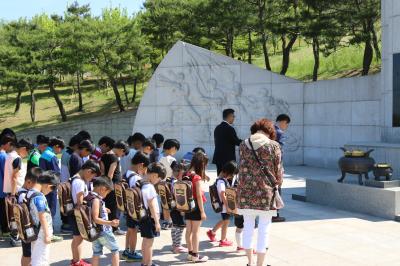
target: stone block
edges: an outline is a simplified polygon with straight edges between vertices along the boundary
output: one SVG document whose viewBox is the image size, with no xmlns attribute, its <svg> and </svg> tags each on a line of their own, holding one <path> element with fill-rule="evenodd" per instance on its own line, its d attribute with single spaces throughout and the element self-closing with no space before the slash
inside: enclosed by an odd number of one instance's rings
<svg viewBox="0 0 400 266">
<path fill-rule="evenodd" d="M 277 73 L 271 72 L 271 82 L 272 84 L 279 83 L 298 83 L 299 81 L 295 79 L 290 78 L 283 75 L 281 75 Z"/>
<path fill-rule="evenodd" d="M 156 117 L 156 112 L 157 108 L 154 106 L 141 106 L 138 111 L 138 113 L 135 120 L 135 124 L 134 125 L 139 127 L 140 126 L 155 126 L 157 122 Z"/>
<path fill-rule="evenodd" d="M 351 139 L 350 139 L 352 142 L 367 141 L 375 142 L 380 141 L 381 135 L 381 127 L 379 126 L 352 126 L 351 129 Z"/>
<path fill-rule="evenodd" d="M 175 67 L 179 67 L 183 65 L 183 49 L 184 43 L 180 41 L 178 41 L 169 51 L 160 64 L 159 64 L 158 68 L 164 68 Z"/>
<path fill-rule="evenodd" d="M 335 102 L 333 103 L 307 104 L 304 105 L 304 124 L 307 125 L 351 125 L 351 102 Z"/>
<path fill-rule="evenodd" d="M 379 74 L 368 75 L 370 76 L 358 77 L 351 80 L 354 82 L 354 86 L 351 90 L 352 98 L 351 96 L 352 101 L 370 101 L 375 100 L 377 101 L 381 99 L 381 89 L 380 91 L 381 83 L 381 77 L 382 73 L 377 73 Z"/>
<path fill-rule="evenodd" d="M 255 84 L 270 84 L 272 79 L 271 76 L 271 72 L 264 69 L 259 68 L 252 65 L 246 64 L 244 64 L 244 63 L 240 65 L 241 71 L 241 81 L 242 85 Z"/>
<path fill-rule="evenodd" d="M 303 87 L 303 83 L 298 82 L 300 83 L 283 83 L 273 84 L 272 87 L 272 96 L 277 99 L 281 99 L 286 102 L 290 104 L 303 104 L 303 93 L 304 95 Z"/>
<path fill-rule="evenodd" d="M 304 137 L 304 145 L 308 147 L 316 147 L 337 148 L 343 146 L 351 139 L 351 126 L 305 126 Z"/>
<path fill-rule="evenodd" d="M 368 180 L 365 180 L 364 182 L 365 186 L 379 188 L 389 188 L 400 187 L 400 180 L 383 181 L 379 181 L 372 179 Z"/>
<path fill-rule="evenodd" d="M 351 116 L 351 120 L 352 120 L 351 124 L 354 126 L 362 125 L 367 126 L 378 126 L 380 123 L 380 105 L 379 101 L 359 101 L 355 102 L 352 102 L 351 110 L 352 108 Z"/>
<path fill-rule="evenodd" d="M 399 53 L 400 51 L 400 26 L 399 28 L 400 22 L 400 16 L 395 16 L 394 18 L 393 16 L 392 23 L 393 27 L 392 28 L 392 34 L 391 34 L 393 50 L 391 51 L 394 53 Z M 394 5 L 399 6 L 398 1 L 393 1 L 397 4 Z M 400 14 L 396 14 L 396 15 L 400 15 Z"/>
</svg>

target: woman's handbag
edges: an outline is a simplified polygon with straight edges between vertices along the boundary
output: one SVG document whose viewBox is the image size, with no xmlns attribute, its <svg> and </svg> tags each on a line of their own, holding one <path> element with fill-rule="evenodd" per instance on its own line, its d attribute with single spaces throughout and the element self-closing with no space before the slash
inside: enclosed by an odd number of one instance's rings
<svg viewBox="0 0 400 266">
<path fill-rule="evenodd" d="M 250 139 L 249 137 L 248 141 L 254 156 L 266 178 L 266 179 L 269 184 L 273 189 L 273 195 L 270 208 L 274 210 L 282 209 L 285 206 L 282 198 L 279 192 L 278 187 L 274 179 L 270 177 L 268 173 L 265 171 L 265 167 L 260 160 L 256 152 Z"/>
</svg>

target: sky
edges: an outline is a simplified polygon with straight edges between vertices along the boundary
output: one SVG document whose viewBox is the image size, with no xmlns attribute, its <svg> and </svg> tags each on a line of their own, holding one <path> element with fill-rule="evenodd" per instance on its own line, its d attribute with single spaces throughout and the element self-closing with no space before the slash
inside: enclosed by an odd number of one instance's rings
<svg viewBox="0 0 400 266">
<path fill-rule="evenodd" d="M 4 20 L 8 21 L 17 19 L 21 17 L 25 17 L 30 18 L 37 14 L 43 13 L 63 15 L 68 5 L 74 2 L 74 0 L 0 0 L 0 20 Z M 110 7 L 119 7 L 128 9 L 128 14 L 131 14 L 140 10 L 144 1 L 145 0 L 78 0 L 78 3 L 82 5 L 89 3 L 92 11 L 92 15 L 100 15 L 103 8 Z"/>
</svg>

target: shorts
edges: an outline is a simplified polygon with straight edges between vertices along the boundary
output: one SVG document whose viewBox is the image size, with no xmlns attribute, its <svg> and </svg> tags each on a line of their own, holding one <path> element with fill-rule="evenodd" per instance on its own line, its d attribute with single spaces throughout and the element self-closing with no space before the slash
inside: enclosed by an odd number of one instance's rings
<svg viewBox="0 0 400 266">
<path fill-rule="evenodd" d="M 92 243 L 93 256 L 99 256 L 103 255 L 103 247 L 105 247 L 110 250 L 112 254 L 120 252 L 119 251 L 119 247 L 115 237 L 112 231 L 103 231 L 100 237 L 94 241 Z"/>
<path fill-rule="evenodd" d="M 31 243 L 25 243 L 23 240 L 22 243 L 22 251 L 23 257 L 27 257 L 30 258 L 31 256 Z"/>
<path fill-rule="evenodd" d="M 152 239 L 160 236 L 160 232 L 156 232 L 155 223 L 154 219 L 150 217 L 144 219 L 139 222 L 140 233 L 142 238 L 145 238 Z"/>
<path fill-rule="evenodd" d="M 80 236 L 80 234 L 77 224 L 75 215 L 72 213 L 70 214 L 68 214 L 68 222 L 71 227 L 73 234 L 73 236 Z"/>
<path fill-rule="evenodd" d="M 178 227 L 185 227 L 186 225 L 184 220 L 184 216 L 182 216 L 180 212 L 176 210 L 171 210 L 170 214 L 173 224 L 173 226 Z"/>
<path fill-rule="evenodd" d="M 242 215 L 235 215 L 234 221 L 235 227 L 240 228 L 238 229 L 243 229 L 244 227 L 244 219 Z"/>
<path fill-rule="evenodd" d="M 224 220 L 230 220 L 231 216 L 230 214 L 225 213 L 221 213 L 222 220 L 226 221 Z"/>
<path fill-rule="evenodd" d="M 192 212 L 186 213 L 185 214 L 185 219 L 188 220 L 197 221 L 201 221 L 201 214 L 200 209 L 196 206 L 194 210 Z"/>
<path fill-rule="evenodd" d="M 126 224 L 128 228 L 133 229 L 137 229 L 139 226 L 139 222 L 132 219 L 130 215 L 126 214 Z"/>
</svg>

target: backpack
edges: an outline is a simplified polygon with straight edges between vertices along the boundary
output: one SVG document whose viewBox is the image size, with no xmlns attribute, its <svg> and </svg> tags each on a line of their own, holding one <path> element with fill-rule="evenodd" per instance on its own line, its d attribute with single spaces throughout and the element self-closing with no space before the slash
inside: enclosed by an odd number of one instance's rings
<svg viewBox="0 0 400 266">
<path fill-rule="evenodd" d="M 19 238 L 26 243 L 30 243 L 37 240 L 40 227 L 40 223 L 37 225 L 34 224 L 32 217 L 30 213 L 30 203 L 32 199 L 40 195 L 40 192 L 34 192 L 30 197 L 25 199 L 21 204 L 13 204 L 13 213 L 18 232 Z"/>
<path fill-rule="evenodd" d="M 223 180 L 225 184 L 226 187 L 227 185 L 227 183 L 225 179 L 221 178 L 217 178 L 217 179 L 213 185 L 209 186 L 209 193 L 211 201 L 211 205 L 213 209 L 216 213 L 218 213 L 222 212 L 223 208 L 223 202 L 221 202 L 218 191 L 217 186 L 217 184 L 219 180 Z"/>
<path fill-rule="evenodd" d="M 114 184 L 114 188 L 117 206 L 118 209 L 122 212 L 126 211 L 125 210 L 126 200 L 126 189 L 130 188 L 129 187 L 129 184 L 126 179 L 122 179 L 122 180 Z"/>
<path fill-rule="evenodd" d="M 18 233 L 18 229 L 15 220 L 13 208 L 14 208 L 14 205 L 18 204 L 18 199 L 17 201 L 18 195 L 14 196 L 7 196 L 5 199 L 5 205 L 6 217 L 10 231 L 11 231 L 11 235 L 17 235 Z"/>
<path fill-rule="evenodd" d="M 90 193 L 84 198 L 84 204 L 74 207 L 74 213 L 78 229 L 81 236 L 84 240 L 91 242 L 99 238 L 101 233 L 103 230 L 103 226 L 95 224 L 92 218 L 92 203 L 95 198 L 102 199 L 98 196 Z M 101 209 L 101 203 L 100 206 Z"/>
<path fill-rule="evenodd" d="M 142 182 L 138 181 L 136 187 L 131 188 L 127 188 L 125 191 L 126 201 L 126 206 L 127 214 L 135 221 L 140 221 L 148 217 L 149 215 L 149 211 L 145 208 L 142 195 L 141 188 L 144 185 L 148 183 L 149 182 Z"/>
<path fill-rule="evenodd" d="M 65 216 L 69 215 L 69 214 L 73 213 L 74 209 L 74 206 L 72 196 L 72 190 L 71 186 L 74 179 L 70 179 L 69 181 L 60 183 L 58 186 L 57 190 L 59 203 L 60 209 L 61 214 Z"/>
<path fill-rule="evenodd" d="M 193 196 L 191 177 L 187 176 L 186 176 L 174 183 L 173 188 L 174 194 L 173 192 L 176 202 L 176 209 L 180 212 L 190 213 L 194 210 L 196 206 L 195 203 Z"/>
<path fill-rule="evenodd" d="M 225 192 L 227 203 L 226 210 L 228 214 L 237 214 L 237 205 L 236 201 L 237 193 L 236 188 L 232 187 L 228 187 L 230 188 L 226 188 Z"/>
<path fill-rule="evenodd" d="M 161 205 L 164 210 L 171 210 L 175 208 L 176 206 L 175 199 L 174 201 L 174 196 L 172 192 L 172 186 L 171 182 L 165 181 L 161 181 L 155 186 L 156 190 L 160 197 L 161 201 Z"/>
</svg>

